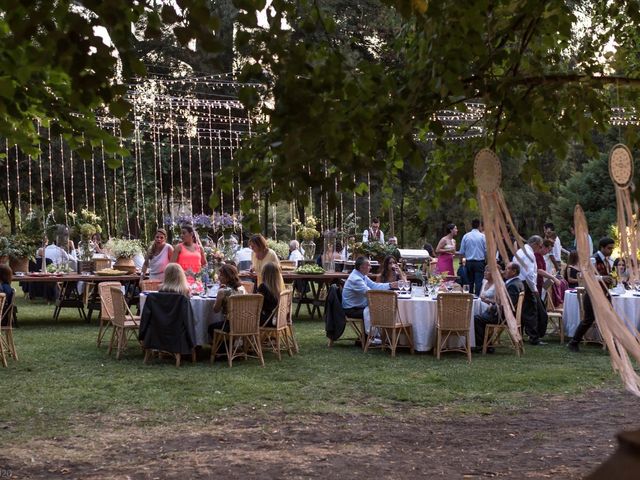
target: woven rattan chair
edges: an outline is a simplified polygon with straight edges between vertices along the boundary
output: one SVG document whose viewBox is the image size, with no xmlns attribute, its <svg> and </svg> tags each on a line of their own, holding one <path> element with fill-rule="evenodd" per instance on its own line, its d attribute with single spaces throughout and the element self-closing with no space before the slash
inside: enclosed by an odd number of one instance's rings
<svg viewBox="0 0 640 480">
<path fill-rule="evenodd" d="M 16 361 L 18 360 L 17 352 L 14 341 L 13 332 L 14 300 L 5 310 L 6 294 L 2 293 L 0 295 L 0 312 L 3 312 L 1 316 L 2 323 L 6 323 L 7 324 L 0 327 L 0 359 L 4 367 L 8 367 L 7 359 L 8 355 Z M 15 299 L 15 291 L 14 289 L 12 298 Z"/>
<path fill-rule="evenodd" d="M 297 265 L 297 261 L 293 260 L 280 260 L 280 265 L 282 270 L 289 270 L 294 269 Z"/>
<path fill-rule="evenodd" d="M 229 332 L 219 329 L 214 330 L 212 343 L 211 364 L 215 361 L 216 353 L 220 345 L 224 343 L 229 367 L 232 367 L 233 359 L 237 357 L 251 358 L 257 358 L 264 367 L 264 360 L 261 347 L 259 322 L 264 296 L 257 294 L 229 296 L 227 300 L 227 312 L 226 319 L 229 324 Z M 251 351 L 255 355 L 250 355 Z"/>
<path fill-rule="evenodd" d="M 437 334 L 436 355 L 439 360 L 442 352 L 454 351 L 466 353 L 469 363 L 471 360 L 471 352 L 469 339 L 471 318 L 473 303 L 473 294 L 457 293 L 439 293 L 437 300 Z M 464 347 L 452 346 L 448 346 L 449 339 L 460 339 L 464 338 Z"/>
<path fill-rule="evenodd" d="M 367 293 L 368 303 L 371 320 L 370 333 L 363 351 L 367 352 L 375 336 L 374 330 L 378 331 L 382 342 L 380 347 L 383 351 L 387 346 L 390 348 L 392 357 L 395 357 L 397 347 L 399 342 L 400 334 L 404 334 L 408 342 L 407 346 L 412 354 L 414 353 L 412 325 L 402 321 L 398 308 L 396 293 L 392 291 L 378 290 L 369 290 Z"/>
<path fill-rule="evenodd" d="M 96 258 L 93 260 L 95 263 L 95 272 L 100 271 L 111 267 L 111 260 L 108 258 Z"/>
<path fill-rule="evenodd" d="M 280 295 L 278 305 L 272 317 L 275 319 L 275 325 L 267 327 L 260 327 L 260 331 L 262 339 L 264 345 L 268 346 L 277 356 L 281 361 L 281 350 L 283 346 L 288 352 L 289 356 L 293 356 L 293 350 L 291 342 L 287 339 L 288 331 L 288 320 L 290 316 L 292 299 L 292 290 L 284 290 Z M 284 339 L 284 345 L 280 342 Z"/>
<path fill-rule="evenodd" d="M 299 345 L 296 338 L 293 324 L 292 313 L 293 294 L 293 290 L 289 290 L 291 294 L 289 297 L 289 301 L 287 319 L 286 339 L 287 343 L 291 348 L 294 353 L 299 353 Z"/>
<path fill-rule="evenodd" d="M 606 344 L 603 339 L 596 321 L 594 322 L 584 335 L 582 341 L 584 344 L 593 343 L 601 345 L 604 350 L 606 350 Z M 587 290 L 583 287 L 579 287 L 576 291 L 578 300 L 579 312 L 579 317 L 581 323 L 584 319 L 584 298 Z"/>
<path fill-rule="evenodd" d="M 241 283 L 244 288 L 246 293 L 249 294 L 253 294 L 255 290 L 255 284 L 253 281 L 243 280 L 242 279 Z"/>
<path fill-rule="evenodd" d="M 140 291 L 144 291 L 151 292 L 151 291 L 156 292 L 158 291 L 162 283 L 160 280 L 153 280 L 147 279 L 149 280 L 141 280 L 140 283 Z"/>
<path fill-rule="evenodd" d="M 97 285 L 101 306 L 99 322 L 99 330 L 97 340 L 97 347 L 100 347 L 108 329 L 112 326 L 112 320 L 114 316 L 113 299 L 111 292 L 111 288 L 114 287 L 120 288 L 121 286 L 120 282 L 103 282 Z M 135 318 L 139 320 L 139 316 Z"/>
<path fill-rule="evenodd" d="M 501 345 L 500 339 L 503 332 L 509 328 L 502 314 L 498 324 L 490 324 L 486 325 L 482 350 L 483 354 L 486 354 L 489 347 L 495 347 Z M 522 325 L 521 321 L 524 298 L 524 292 L 520 292 L 518 298 L 514 313 L 517 326 L 522 338 Z M 520 346 L 514 345 L 514 347 L 519 356 L 520 351 L 524 352 L 522 343 Z M 513 307 L 511 304 L 510 306 L 513 312 Z M 480 339 L 476 339 L 476 345 L 479 340 Z"/>
<path fill-rule="evenodd" d="M 564 340 L 563 310 L 564 309 L 555 307 L 553 300 L 553 287 L 551 286 L 546 290 L 545 303 L 546 308 L 549 321 L 552 325 L 553 330 L 549 333 L 555 334 L 556 332 L 560 338 L 560 343 L 563 344 Z"/>
<path fill-rule="evenodd" d="M 126 347 L 130 337 L 134 336 L 137 338 L 139 327 L 139 317 L 133 315 L 126 303 L 124 295 L 119 285 L 110 287 L 111 297 L 112 297 L 113 317 L 111 320 L 113 330 L 109 347 L 108 353 L 111 354 L 115 341 L 116 349 L 116 359 L 119 359 L 122 352 Z"/>
<path fill-rule="evenodd" d="M 348 315 L 345 319 L 346 324 L 353 330 L 356 336 L 356 340 L 360 343 L 362 349 L 364 350 L 367 342 L 367 338 L 364 326 L 364 320 L 361 318 L 348 317 Z M 329 346 L 333 345 L 333 341 L 329 341 Z"/>
</svg>

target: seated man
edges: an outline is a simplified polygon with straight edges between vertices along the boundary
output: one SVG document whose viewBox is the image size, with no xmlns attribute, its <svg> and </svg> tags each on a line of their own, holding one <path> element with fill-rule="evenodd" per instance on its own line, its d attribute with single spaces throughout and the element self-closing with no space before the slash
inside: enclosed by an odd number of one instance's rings
<svg viewBox="0 0 640 480">
<path fill-rule="evenodd" d="M 479 353 L 482 349 L 482 345 L 484 340 L 486 325 L 491 324 L 497 324 L 500 319 L 498 311 L 499 306 L 493 305 L 481 314 L 475 315 L 474 320 L 474 326 L 476 345 L 475 351 Z M 506 265 L 503 275 L 508 294 L 515 309 L 520 292 L 524 291 L 524 286 L 519 277 L 520 273 L 520 267 L 517 263 L 511 262 Z M 493 353 L 494 349 L 490 347 L 487 350 L 488 353 Z"/>
<path fill-rule="evenodd" d="M 360 256 L 355 260 L 355 268 L 350 274 L 345 284 L 342 295 L 342 305 L 344 312 L 347 317 L 364 319 L 365 332 L 368 334 L 370 325 L 370 320 L 369 315 L 364 314 L 365 310 L 368 306 L 367 291 L 372 289 L 375 290 L 388 290 L 392 288 L 397 288 L 399 282 L 385 283 L 377 283 L 371 280 L 368 276 L 371 267 L 370 262 L 366 257 Z"/>
</svg>

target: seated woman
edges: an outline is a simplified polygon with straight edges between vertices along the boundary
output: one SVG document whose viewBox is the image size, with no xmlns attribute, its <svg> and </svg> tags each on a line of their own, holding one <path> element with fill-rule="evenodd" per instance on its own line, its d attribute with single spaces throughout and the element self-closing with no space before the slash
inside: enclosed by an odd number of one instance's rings
<svg viewBox="0 0 640 480">
<path fill-rule="evenodd" d="M 580 273 L 580 269 L 578 265 L 579 260 L 578 253 L 576 250 L 570 252 L 568 259 L 567 265 L 564 272 L 564 278 L 570 288 L 575 288 L 579 286 L 578 274 Z"/>
<path fill-rule="evenodd" d="M 181 234 L 182 242 L 175 247 L 173 254 L 171 258 L 171 262 L 180 264 L 185 272 L 195 274 L 199 272 L 202 266 L 206 265 L 206 259 L 204 250 L 200 244 L 196 233 L 191 225 L 184 225 L 181 230 Z"/>
<path fill-rule="evenodd" d="M 258 288 L 257 293 L 263 295 L 264 299 L 261 313 L 260 324 L 263 327 L 275 325 L 275 320 L 272 320 L 272 315 L 278 305 L 280 294 L 283 290 L 284 286 L 284 282 L 279 267 L 273 263 L 269 263 L 264 266 L 262 273 L 262 282 Z"/>
<path fill-rule="evenodd" d="M 223 319 L 209 325 L 208 330 L 212 337 L 214 329 L 220 329 L 229 332 L 229 325 L 226 321 L 227 307 L 227 299 L 231 296 L 241 294 L 247 294 L 240 280 L 236 267 L 228 264 L 223 264 L 218 271 L 218 275 L 220 287 L 217 293 L 216 301 L 213 309 L 214 313 L 223 313 Z"/>
<path fill-rule="evenodd" d="M 406 277 L 399 267 L 395 257 L 391 255 L 385 256 L 385 258 L 380 269 L 380 272 L 377 277 L 376 280 L 377 283 L 390 283 L 395 282 L 400 280 L 405 281 Z"/>
<path fill-rule="evenodd" d="M 495 285 L 492 276 L 491 271 L 487 265 L 484 272 L 484 278 L 482 284 L 480 295 L 480 299 L 485 303 L 491 305 L 495 304 Z"/>
<path fill-rule="evenodd" d="M 6 296 L 4 306 L 2 313 L 2 326 L 8 325 L 9 319 L 7 315 L 5 318 L 5 315 L 13 301 L 13 289 L 11 285 L 13 277 L 13 273 L 10 267 L 6 264 L 0 264 L 0 293 L 5 293 Z"/>
<path fill-rule="evenodd" d="M 165 229 L 159 228 L 156 232 L 154 240 L 149 247 L 145 259 L 145 261 L 141 269 L 141 276 L 144 277 L 148 267 L 149 273 L 149 278 L 152 280 L 158 280 L 162 281 L 164 277 L 164 272 L 173 254 L 174 248 L 166 242 L 167 235 Z"/>
<path fill-rule="evenodd" d="M 624 258 L 620 257 L 614 261 L 613 266 L 616 275 L 616 279 L 619 285 L 620 283 L 626 288 L 624 289 L 629 289 L 629 280 L 630 276 L 627 270 L 626 265 Z"/>
<path fill-rule="evenodd" d="M 257 234 L 250 237 L 248 244 L 252 251 L 252 267 L 251 271 L 257 273 L 257 284 L 259 285 L 263 282 L 261 277 L 263 268 L 267 263 L 274 263 L 279 267 L 280 263 L 276 254 L 272 249 L 268 248 L 265 238 L 261 234 Z"/>
<path fill-rule="evenodd" d="M 169 292 L 182 294 L 188 297 L 190 292 L 189 287 L 183 268 L 178 263 L 169 263 L 164 272 L 164 280 L 159 289 L 160 292 Z"/>
</svg>

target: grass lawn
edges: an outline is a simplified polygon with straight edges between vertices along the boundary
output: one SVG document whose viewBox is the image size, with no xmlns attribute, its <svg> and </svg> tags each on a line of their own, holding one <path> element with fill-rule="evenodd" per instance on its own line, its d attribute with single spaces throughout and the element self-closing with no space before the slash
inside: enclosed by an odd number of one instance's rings
<svg viewBox="0 0 640 480">
<path fill-rule="evenodd" d="M 9 368 L 0 370 L 4 394 L 0 407 L 3 413 L 0 423 L 4 437 L 30 438 L 66 432 L 76 415 L 100 419 L 100 415 L 135 414 L 141 423 L 174 422 L 217 416 L 238 408 L 268 412 L 277 409 L 288 414 L 335 411 L 384 413 L 400 406 L 414 408 L 445 406 L 456 412 L 486 412 L 496 409 L 526 407 L 530 395 L 558 394 L 570 396 L 578 392 L 618 385 L 607 357 L 599 347 L 585 347 L 580 355 L 570 353 L 556 341 L 542 347 L 527 347 L 526 355 L 519 359 L 506 347 L 489 356 L 474 355 L 471 366 L 460 354 L 447 355 L 439 362 L 430 354 L 410 355 L 403 350 L 395 360 L 378 350 L 365 354 L 351 342 L 339 342 L 331 349 L 327 348 L 321 321 L 302 320 L 295 323 L 301 352 L 292 358 L 285 355 L 281 363 L 270 353 L 265 354 L 266 368 L 261 368 L 255 360 L 236 361 L 230 370 L 223 360 L 213 366 L 206 360 L 176 368 L 169 359 L 144 366 L 142 351 L 132 343 L 119 362 L 107 355 L 106 347 L 96 348 L 97 325 L 81 323 L 73 309 L 65 309 L 58 324 L 51 321 L 53 307 L 19 298 L 19 327 L 15 333 L 20 362 L 10 361 Z"/>
</svg>

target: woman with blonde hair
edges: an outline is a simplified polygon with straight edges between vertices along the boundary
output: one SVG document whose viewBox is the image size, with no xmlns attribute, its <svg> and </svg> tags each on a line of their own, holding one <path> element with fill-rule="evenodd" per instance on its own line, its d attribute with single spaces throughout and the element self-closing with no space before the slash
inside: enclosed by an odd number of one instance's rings
<svg viewBox="0 0 640 480">
<path fill-rule="evenodd" d="M 250 237 L 248 244 L 252 251 L 252 271 L 257 274 L 257 283 L 259 286 L 262 282 L 262 271 L 265 265 L 269 263 L 274 263 L 279 267 L 280 263 L 276 254 L 272 249 L 268 248 L 266 240 L 261 234 L 257 234 Z"/>
<path fill-rule="evenodd" d="M 260 321 L 261 326 L 268 326 L 272 317 L 274 311 L 278 305 L 280 294 L 285 289 L 283 278 L 280 271 L 280 267 L 273 263 L 268 263 L 264 265 L 262 272 L 262 281 L 259 285 L 257 293 L 263 295 L 264 298 Z"/>
<path fill-rule="evenodd" d="M 159 290 L 161 292 L 170 292 L 182 294 L 189 297 L 189 286 L 183 269 L 178 263 L 169 263 L 164 272 L 164 280 Z"/>
<path fill-rule="evenodd" d="M 152 280 L 158 280 L 162 281 L 164 278 L 164 273 L 166 268 L 169 263 L 174 251 L 173 247 L 166 242 L 167 236 L 166 229 L 158 228 L 155 234 L 154 240 L 150 245 L 146 254 L 144 263 L 141 270 L 141 276 L 144 277 L 148 267 L 149 273 L 149 278 Z"/>
</svg>

